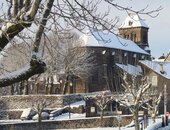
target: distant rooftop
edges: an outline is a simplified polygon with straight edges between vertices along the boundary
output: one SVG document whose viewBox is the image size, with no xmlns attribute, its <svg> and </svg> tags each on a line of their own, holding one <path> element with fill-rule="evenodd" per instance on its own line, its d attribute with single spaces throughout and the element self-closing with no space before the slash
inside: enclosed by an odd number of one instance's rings
<svg viewBox="0 0 170 130">
<path fill-rule="evenodd" d="M 117 66 L 126 72 L 131 75 L 142 75 L 142 70 L 140 66 L 138 65 L 139 66 L 135 66 L 128 64 L 124 65 L 126 64 L 120 64 L 116 63 Z"/>
<path fill-rule="evenodd" d="M 168 79 L 170 79 L 170 62 L 162 61 L 153 61 L 143 60 L 145 61 L 140 61 L 141 64 L 149 68 L 158 74 Z M 162 70 L 163 72 L 164 73 L 161 72 Z"/>
<path fill-rule="evenodd" d="M 130 13 L 130 15 L 129 13 L 127 17 L 119 28 L 125 28 L 138 27 L 142 27 L 149 28 L 145 22 L 144 23 L 144 19 L 141 19 L 139 15 L 138 14 Z"/>
<path fill-rule="evenodd" d="M 165 61 L 165 57 L 166 58 L 164 54 L 157 59 L 164 59 Z"/>
</svg>

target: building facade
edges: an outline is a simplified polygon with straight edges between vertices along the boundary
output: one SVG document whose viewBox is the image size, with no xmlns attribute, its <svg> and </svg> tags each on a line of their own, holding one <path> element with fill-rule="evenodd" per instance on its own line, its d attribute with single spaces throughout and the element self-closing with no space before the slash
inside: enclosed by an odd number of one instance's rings
<svg viewBox="0 0 170 130">
<path fill-rule="evenodd" d="M 148 31 L 149 27 L 145 24 L 144 20 L 139 17 L 138 15 L 134 14 L 129 14 L 128 16 L 122 24 L 119 29 L 119 31 L 120 35 L 124 38 L 129 39 L 135 42 L 138 46 L 147 51 L 150 52 L 148 48 L 149 47 L 148 40 Z"/>
<path fill-rule="evenodd" d="M 83 42 L 82 46 L 86 48 L 89 52 L 92 51 L 94 52 L 94 56 L 96 60 L 96 64 L 91 75 L 87 78 L 89 79 L 85 81 L 84 86 L 80 86 L 83 88 L 84 92 L 93 92 L 98 91 L 111 90 L 112 92 L 119 91 L 123 91 L 121 87 L 122 79 L 121 70 L 126 71 L 131 75 L 133 74 L 138 75 L 142 75 L 142 71 L 140 66 L 138 64 L 139 60 L 149 60 L 151 59 L 148 41 L 148 27 L 140 17 L 136 14 L 130 14 L 125 20 L 119 30 L 120 35 L 116 36 L 108 32 L 92 32 L 92 35 L 83 35 L 81 38 Z M 75 86 L 73 87 L 77 87 L 79 86 Z"/>
<path fill-rule="evenodd" d="M 147 78 L 148 82 L 150 82 L 152 85 L 150 93 L 151 91 L 151 93 L 159 95 L 159 93 L 162 93 L 162 97 L 163 97 L 160 104 L 159 110 L 159 114 L 163 114 L 164 112 L 164 102 L 166 97 L 167 106 L 166 104 L 167 110 L 169 113 L 170 111 L 170 105 L 167 104 L 170 104 L 170 72 L 170 63 L 169 61 L 165 59 L 165 61 L 150 61 L 144 60 L 146 61 L 140 61 L 139 63 L 141 66 L 144 74 Z M 166 91 L 166 96 L 165 94 Z"/>
</svg>

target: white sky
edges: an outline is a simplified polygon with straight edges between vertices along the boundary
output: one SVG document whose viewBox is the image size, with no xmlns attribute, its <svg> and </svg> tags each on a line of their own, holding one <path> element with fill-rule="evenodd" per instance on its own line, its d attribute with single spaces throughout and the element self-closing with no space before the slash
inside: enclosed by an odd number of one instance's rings
<svg viewBox="0 0 170 130">
<path fill-rule="evenodd" d="M 156 58 L 160 56 L 164 53 L 165 55 L 169 52 L 170 52 L 169 42 L 170 40 L 169 32 L 170 26 L 170 20 L 168 20 L 170 17 L 170 1 L 168 0 L 114 0 L 114 1 L 123 6 L 133 7 L 134 9 L 138 9 L 145 8 L 147 4 L 149 6 L 147 10 L 151 10 L 160 7 L 158 6 L 162 6 L 163 8 L 160 13 L 158 17 L 154 18 L 149 17 L 149 16 L 144 15 L 140 16 L 145 19 L 145 23 L 150 27 L 149 32 L 149 43 L 151 51 L 151 54 Z M 119 11 L 117 11 L 114 9 L 115 10 L 111 12 L 111 16 L 119 16 L 120 18 L 120 24 L 126 18 L 127 14 Z M 103 12 L 101 11 L 105 9 L 103 8 L 107 8 L 107 6 L 103 6 L 102 4 L 102 10 L 99 11 Z M 6 0 L 1 0 L 0 3 L 1 6 L 3 2 L 4 1 Z"/>
<path fill-rule="evenodd" d="M 146 7 L 147 4 L 149 6 L 148 9 L 152 9 L 150 10 L 160 7 L 158 6 L 162 6 L 163 9 L 160 12 L 159 16 L 155 18 L 150 18 L 152 17 L 142 15 L 141 17 L 145 19 L 145 23 L 149 26 L 150 29 L 149 30 L 148 38 L 151 51 L 151 54 L 155 57 L 157 58 L 164 53 L 165 55 L 170 52 L 170 47 L 169 43 L 170 39 L 170 19 L 169 21 L 170 15 L 170 1 L 168 0 L 119 0 L 122 5 L 126 5 L 126 6 L 130 5 L 131 6 L 135 9 L 140 9 Z M 120 14 L 120 21 L 122 21 L 126 18 L 126 14 L 122 14 L 121 16 Z"/>
</svg>

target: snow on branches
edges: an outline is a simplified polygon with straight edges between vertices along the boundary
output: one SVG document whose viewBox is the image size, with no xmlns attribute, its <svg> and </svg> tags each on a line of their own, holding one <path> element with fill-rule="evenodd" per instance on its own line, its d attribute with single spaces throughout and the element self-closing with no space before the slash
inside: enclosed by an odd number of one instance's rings
<svg viewBox="0 0 170 130">
<path fill-rule="evenodd" d="M 141 77 L 134 75 L 128 75 L 125 71 L 123 74 L 123 81 L 122 85 L 124 89 L 124 95 L 122 99 L 118 101 L 120 102 L 120 103 L 129 108 L 129 109 L 133 115 L 133 119 L 135 124 L 135 130 L 138 130 L 138 113 L 140 109 L 151 111 L 152 115 L 156 116 L 158 108 L 159 102 L 160 104 L 161 96 L 162 94 L 159 95 L 159 92 L 156 93 L 152 93 L 150 90 L 150 89 L 152 86 L 153 85 L 149 82 L 148 82 L 146 77 Z"/>
</svg>

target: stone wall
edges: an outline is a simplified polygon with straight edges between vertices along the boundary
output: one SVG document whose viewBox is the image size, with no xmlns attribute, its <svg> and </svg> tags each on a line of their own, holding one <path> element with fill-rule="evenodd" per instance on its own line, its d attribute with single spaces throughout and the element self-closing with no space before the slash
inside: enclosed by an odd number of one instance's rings
<svg viewBox="0 0 170 130">
<path fill-rule="evenodd" d="M 71 103 L 82 100 L 83 98 L 83 96 L 79 94 L 71 94 L 69 95 L 24 95 L 6 96 L 0 96 L 0 120 L 5 119 L 20 119 L 22 112 L 25 108 L 30 108 L 34 105 L 36 105 L 36 101 L 41 101 L 45 100 L 47 103 L 47 109 L 48 107 L 50 111 L 51 110 L 61 107 L 62 107 Z"/>
<path fill-rule="evenodd" d="M 20 119 L 21 115 L 23 111 L 24 110 L 6 110 L 8 111 L 3 110 L 5 111 L 0 111 L 0 120 L 4 120 L 15 119 Z"/>
<path fill-rule="evenodd" d="M 79 95 L 81 94 L 77 94 L 75 95 L 21 95 L 5 96 L 1 96 L 0 99 L 0 110 L 4 110 L 19 109 L 23 109 L 32 107 L 36 102 L 37 101 L 41 101 L 45 100 L 47 104 L 47 107 L 50 108 L 54 108 L 63 107 L 63 106 L 73 102 L 82 100 L 83 96 Z"/>
<path fill-rule="evenodd" d="M 50 130 L 63 129 L 67 129 L 84 128 L 88 128 L 99 127 L 100 125 L 100 118 L 94 117 L 96 118 L 90 118 L 74 120 L 55 121 L 43 121 L 43 129 L 41 130 Z M 31 122 L 13 123 L 4 124 L 0 123 L 0 126 L 1 130 L 36 130 L 37 126 L 37 122 L 33 121 L 35 122 Z M 104 122 L 103 120 L 105 126 L 116 127 L 117 127 L 119 123 L 118 122 L 116 117 L 104 117 Z M 131 116 L 121 117 L 121 126 L 126 126 L 124 125 L 130 124 L 132 118 Z"/>
</svg>

